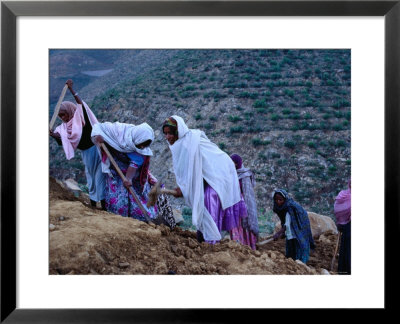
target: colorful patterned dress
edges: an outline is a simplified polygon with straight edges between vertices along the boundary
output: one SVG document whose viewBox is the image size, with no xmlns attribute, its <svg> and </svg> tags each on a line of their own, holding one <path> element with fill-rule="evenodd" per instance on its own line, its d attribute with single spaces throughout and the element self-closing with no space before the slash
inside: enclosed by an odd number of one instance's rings
<svg viewBox="0 0 400 324">
<path fill-rule="evenodd" d="M 108 211 L 118 214 L 125 217 L 131 217 L 145 222 L 145 218 L 142 211 L 129 191 L 124 185 L 122 180 L 118 174 L 114 167 L 110 167 L 112 176 L 107 175 L 107 184 L 105 196 L 106 207 Z M 133 190 L 151 219 L 155 219 L 157 216 L 157 207 L 147 207 L 146 204 L 148 200 L 148 194 L 150 190 L 150 186 L 146 180 L 143 186 L 140 180 L 142 172 L 142 168 L 149 164 L 146 160 L 150 157 L 146 157 L 136 152 L 130 153 L 122 153 L 117 151 L 110 146 L 108 146 L 109 150 L 113 156 L 115 161 L 123 173 L 125 174 L 129 166 L 133 167 L 137 169 L 136 175 L 132 181 Z"/>
</svg>

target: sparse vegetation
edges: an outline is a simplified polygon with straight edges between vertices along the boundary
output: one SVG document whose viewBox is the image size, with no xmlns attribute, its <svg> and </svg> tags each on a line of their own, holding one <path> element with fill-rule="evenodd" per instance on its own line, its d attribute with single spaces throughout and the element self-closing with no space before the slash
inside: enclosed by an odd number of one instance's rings
<svg viewBox="0 0 400 324">
<path fill-rule="evenodd" d="M 179 114 L 187 121 L 189 127 L 202 129 L 211 140 L 224 150 L 235 151 L 243 156 L 247 166 L 254 170 L 260 168 L 267 170 L 257 174 L 259 186 L 257 190 L 270 191 L 277 186 L 284 187 L 303 203 L 321 213 L 332 214 L 331 205 L 337 188 L 345 184 L 351 169 L 350 149 L 351 111 L 351 59 L 349 50 L 262 50 L 135 50 L 133 56 L 131 51 L 108 51 L 106 56 L 91 56 L 90 50 L 81 51 L 72 64 L 65 69 L 76 84 L 82 97 L 89 105 L 100 121 L 117 121 L 135 124 L 147 121 L 156 131 L 168 115 Z M 50 174 L 59 178 L 71 177 L 85 179 L 80 157 L 67 162 L 61 148 L 50 139 Z M 66 75 L 62 77 L 61 65 L 55 64 L 50 56 L 51 101 L 49 106 L 54 107 Z M 169 148 L 157 138 L 152 145 L 155 152 L 150 169 L 162 178 L 166 177 L 170 161 L 160 163 L 160 152 L 165 152 Z M 77 63 L 93 64 L 87 70 L 101 70 L 106 66 L 114 71 L 100 78 L 83 77 Z M 58 55 L 72 55 L 75 50 L 59 50 Z M 268 213 L 266 202 L 259 200 L 260 206 Z"/>
</svg>

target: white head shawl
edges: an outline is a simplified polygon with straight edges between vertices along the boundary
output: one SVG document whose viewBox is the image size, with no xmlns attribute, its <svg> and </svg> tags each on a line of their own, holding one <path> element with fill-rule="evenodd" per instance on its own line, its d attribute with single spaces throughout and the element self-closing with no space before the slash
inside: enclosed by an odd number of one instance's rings
<svg viewBox="0 0 400 324">
<path fill-rule="evenodd" d="M 178 139 L 174 144 L 169 146 L 173 157 L 173 165 L 177 183 L 182 192 L 186 202 L 192 209 L 192 222 L 202 233 L 206 240 L 220 240 L 221 236 L 214 221 L 204 205 L 204 193 L 203 178 L 217 192 L 223 209 L 230 207 L 240 201 L 240 191 L 239 182 L 235 166 L 230 157 L 219 148 L 216 144 L 212 143 L 202 131 L 194 129 L 189 129 L 181 117 L 175 115 L 171 117 L 176 120 L 178 128 Z"/>
<path fill-rule="evenodd" d="M 153 155 L 152 151 L 149 146 L 141 150 L 135 146 L 149 140 L 154 141 L 154 131 L 146 122 L 139 125 L 128 124 L 116 122 L 115 123 L 107 122 L 104 123 L 99 123 L 93 126 L 91 136 L 101 135 L 106 142 L 115 149 L 120 152 L 125 153 L 137 152 L 143 155 L 149 156 Z M 102 169 L 104 173 L 110 173 L 109 168 L 110 162 L 108 158 L 106 161 L 102 163 Z"/>
</svg>

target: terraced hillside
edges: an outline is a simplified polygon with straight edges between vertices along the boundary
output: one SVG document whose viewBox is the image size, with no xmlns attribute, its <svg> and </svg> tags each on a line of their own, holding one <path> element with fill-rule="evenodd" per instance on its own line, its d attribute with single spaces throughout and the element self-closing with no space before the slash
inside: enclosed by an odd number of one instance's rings
<svg viewBox="0 0 400 324">
<path fill-rule="evenodd" d="M 338 191 L 345 187 L 351 171 L 351 97 L 351 50 L 153 50 L 131 51 L 125 50 L 107 56 L 105 60 L 113 70 L 102 76 L 92 77 L 89 83 L 75 83 L 82 98 L 86 100 L 100 121 L 117 121 L 136 124 L 146 121 L 156 130 L 156 140 L 153 146 L 152 172 L 169 186 L 175 186 L 171 157 L 168 147 L 161 133 L 161 124 L 166 117 L 176 114 L 184 118 L 190 128 L 199 128 L 205 131 L 208 137 L 229 154 L 236 153 L 242 155 L 245 166 L 255 171 L 257 183 L 256 191 L 260 215 L 268 213 L 271 206 L 271 193 L 275 187 L 284 187 L 309 210 L 332 216 L 333 201 Z M 85 180 L 83 166 L 79 157 L 67 162 L 62 152 L 54 142 L 50 140 L 50 175 L 62 179 L 73 177 L 84 185 Z M 57 73 L 57 80 L 65 80 L 72 75 L 79 76 L 88 67 L 76 64 L 70 66 L 70 72 L 60 70 L 55 65 L 52 73 Z M 178 209 L 184 207 L 183 200 L 173 200 Z M 62 50 L 49 55 L 63 56 Z M 104 64 L 98 70 L 106 69 Z M 79 50 L 74 55 L 80 56 Z"/>
</svg>

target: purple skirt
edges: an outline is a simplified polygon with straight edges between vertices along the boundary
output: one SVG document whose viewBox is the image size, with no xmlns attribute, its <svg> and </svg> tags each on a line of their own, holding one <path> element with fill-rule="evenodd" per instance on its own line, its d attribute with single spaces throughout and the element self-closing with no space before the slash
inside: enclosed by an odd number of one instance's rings
<svg viewBox="0 0 400 324">
<path fill-rule="evenodd" d="M 241 218 L 247 217 L 247 207 L 242 196 L 240 201 L 234 205 L 226 209 L 222 209 L 221 203 L 218 195 L 216 191 L 210 186 L 206 183 L 204 193 L 204 203 L 206 208 L 211 215 L 216 224 L 219 231 L 230 231 L 235 228 L 241 227 Z"/>
</svg>

